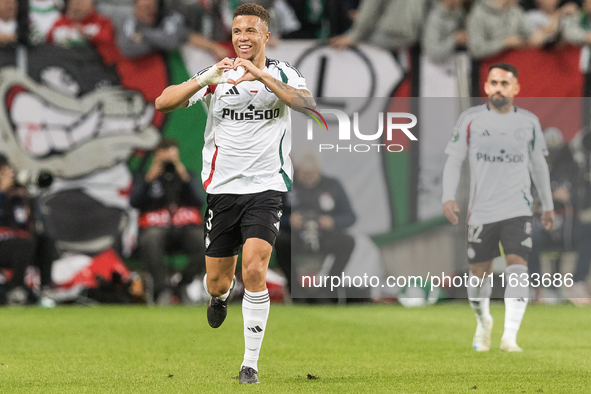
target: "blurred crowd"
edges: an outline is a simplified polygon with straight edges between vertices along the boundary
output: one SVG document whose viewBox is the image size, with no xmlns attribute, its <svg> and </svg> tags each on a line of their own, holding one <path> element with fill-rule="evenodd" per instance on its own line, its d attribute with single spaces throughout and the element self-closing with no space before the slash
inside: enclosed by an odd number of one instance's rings
<svg viewBox="0 0 591 394">
<path fill-rule="evenodd" d="M 473 59 L 485 59 L 509 49 L 530 48 L 548 48 L 568 44 L 583 46 L 591 44 L 591 0 L 179 0 L 28 0 L 28 10 L 18 9 L 26 1 L 0 0 L 0 46 L 13 46 L 19 43 L 93 48 L 107 67 L 140 60 L 147 55 L 175 50 L 186 44 L 206 51 L 217 60 L 234 55 L 230 44 L 232 12 L 241 3 L 256 2 L 270 10 L 272 38 L 268 45 L 275 46 L 288 39 L 325 39 L 333 47 L 341 50 L 363 42 L 393 52 L 413 46 L 419 47 L 433 63 L 445 63 L 458 51 L 467 51 Z M 140 255 L 154 279 L 152 292 L 156 303 L 170 303 L 173 291 L 182 298 L 184 288 L 198 272 L 203 272 L 202 249 L 193 247 L 202 236 L 201 226 L 202 190 L 195 177 L 180 164 L 176 142 L 168 141 L 157 148 L 157 156 L 147 173 L 138 175 L 132 193 L 131 204 L 140 210 Z M 15 182 L 14 172 L 7 160 L 1 159 L 0 165 L 0 266 L 13 270 L 7 300 L 12 303 L 23 303 L 32 296 L 22 291 L 26 266 L 38 260 L 35 253 L 52 258 L 56 251 L 40 236 L 30 240 L 31 215 L 36 209 L 34 200 L 26 198 L 24 189 Z M 354 215 L 348 211 L 350 222 L 340 225 L 336 218 L 317 212 L 320 243 L 315 249 L 332 251 L 346 235 L 344 229 L 354 221 Z M 189 255 L 189 263 L 175 290 L 165 278 L 163 254 L 179 249 Z M 583 283 L 588 275 L 591 250 L 588 246 L 579 251 L 584 261 L 579 267 L 577 280 Z M 333 191 L 335 201 L 347 201 L 338 187 L 316 173 L 316 182 Z M 285 249 L 278 254 L 279 263 L 291 283 L 289 256 Z M 341 271 L 353 251 L 341 249 L 334 269 Z M 52 284 L 46 257 L 41 265 L 41 286 Z M 302 207 L 294 207 L 294 231 L 303 229 Z M 583 287 L 578 297 L 589 299 L 588 289 Z M 556 200 L 564 202 L 568 199 L 558 190 Z M 591 233 L 591 224 L 582 223 L 583 229 Z M 316 192 L 319 186 L 313 182 L 308 188 Z M 175 189 L 177 194 L 172 198 L 168 191 Z M 535 254 L 533 266 L 540 266 Z M 176 213 L 163 217 L 163 211 Z M 279 240 L 288 241 L 289 233 Z M 296 173 L 296 181 L 305 182 Z M 166 221 L 166 231 L 159 221 Z M 572 245 L 564 249 L 574 250 Z"/>
<path fill-rule="evenodd" d="M 272 19 L 270 46 L 278 45 L 281 39 L 328 39 L 334 48 L 344 48 L 365 42 L 390 50 L 421 44 L 426 55 L 434 62 L 445 62 L 457 49 L 467 49 L 472 57 L 478 59 L 492 56 L 505 50 L 527 47 L 548 47 L 565 43 L 584 45 L 591 43 L 591 0 L 306 0 L 30 0 L 28 17 L 29 25 L 29 41 L 38 44 L 43 42 L 66 46 L 89 45 L 96 49 L 108 65 L 117 61 L 118 57 L 137 58 L 153 51 L 170 51 L 186 43 L 210 52 L 214 58 L 221 59 L 232 54 L 231 46 L 223 45 L 231 39 L 232 10 L 241 3 L 254 1 L 270 9 Z M 18 41 L 18 13 L 18 0 L 0 0 L 0 45 L 8 45 Z"/>
</svg>

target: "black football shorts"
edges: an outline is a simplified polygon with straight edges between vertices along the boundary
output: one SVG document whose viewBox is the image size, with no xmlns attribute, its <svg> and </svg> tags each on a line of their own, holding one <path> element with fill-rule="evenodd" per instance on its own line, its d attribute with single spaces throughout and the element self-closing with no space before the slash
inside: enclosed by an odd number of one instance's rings
<svg viewBox="0 0 591 394">
<path fill-rule="evenodd" d="M 276 191 L 265 191 L 260 193 L 246 194 L 208 194 L 207 199 L 207 209 L 204 222 L 205 230 L 205 255 L 211 257 L 228 257 L 237 255 L 241 247 L 248 238 L 258 238 L 266 241 L 273 246 L 279 231 L 279 225 L 282 212 L 282 192 Z"/>
<path fill-rule="evenodd" d="M 481 225 L 468 225 L 468 247 L 467 251 L 469 264 L 489 261 L 500 255 L 499 241 L 502 246 L 505 254 L 515 254 L 522 257 L 527 261 L 532 248 L 532 217 L 526 216 L 512 218 L 497 222 Z"/>
</svg>

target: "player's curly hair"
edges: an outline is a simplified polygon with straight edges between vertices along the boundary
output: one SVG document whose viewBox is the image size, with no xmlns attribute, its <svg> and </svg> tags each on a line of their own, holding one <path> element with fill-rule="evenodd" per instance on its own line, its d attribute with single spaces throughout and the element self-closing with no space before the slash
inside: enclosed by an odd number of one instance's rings
<svg viewBox="0 0 591 394">
<path fill-rule="evenodd" d="M 262 21 L 266 23 L 268 28 L 270 24 L 270 15 L 268 11 L 263 7 L 257 4 L 253 3 L 248 3 L 240 5 L 236 8 L 233 14 L 233 18 L 236 18 L 238 16 L 255 16 L 259 17 Z"/>
</svg>

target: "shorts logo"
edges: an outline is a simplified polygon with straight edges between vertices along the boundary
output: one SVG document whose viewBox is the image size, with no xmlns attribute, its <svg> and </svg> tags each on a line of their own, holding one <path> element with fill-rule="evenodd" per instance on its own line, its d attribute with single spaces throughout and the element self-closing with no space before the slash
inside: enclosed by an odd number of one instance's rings
<svg viewBox="0 0 591 394">
<path fill-rule="evenodd" d="M 278 229 L 276 230 L 280 230 L 280 221 L 277 222 L 273 225 Z"/>
<path fill-rule="evenodd" d="M 533 238 L 529 237 L 528 238 L 521 242 L 521 245 L 528 248 L 532 248 L 532 239 Z"/>
<path fill-rule="evenodd" d="M 205 241 L 205 249 L 206 249 L 210 246 L 211 242 L 211 241 L 209 237 L 210 236 L 206 236 Z"/>
<path fill-rule="evenodd" d="M 531 235 L 532 233 L 532 223 L 528 222 L 526 222 L 524 228 L 524 233 L 527 235 Z"/>
<path fill-rule="evenodd" d="M 468 247 L 467 252 L 467 254 L 470 259 L 474 259 L 476 255 L 475 251 L 472 247 Z"/>
</svg>

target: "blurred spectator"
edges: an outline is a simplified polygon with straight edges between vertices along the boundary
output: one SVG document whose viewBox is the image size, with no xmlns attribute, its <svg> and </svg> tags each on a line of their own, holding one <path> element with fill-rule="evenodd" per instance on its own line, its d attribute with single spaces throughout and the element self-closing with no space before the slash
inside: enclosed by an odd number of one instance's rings
<svg viewBox="0 0 591 394">
<path fill-rule="evenodd" d="M 119 60 L 120 54 L 115 44 L 115 36 L 113 27 L 109 19 L 99 14 L 94 7 L 94 0 L 69 0 L 67 4 L 65 13 L 54 25 L 48 34 L 48 42 L 68 47 L 77 46 L 84 46 L 91 45 L 101 56 L 106 65 L 113 65 Z"/>
<path fill-rule="evenodd" d="M 204 271 L 205 265 L 202 219 L 200 212 L 203 202 L 199 190 L 198 183 L 193 174 L 189 173 L 180 161 L 178 145 L 173 139 L 163 139 L 156 148 L 152 164 L 146 174 L 139 174 L 134 181 L 133 191 L 129 201 L 131 205 L 140 210 L 139 224 L 140 228 L 139 243 L 139 250 L 142 261 L 151 274 L 153 281 L 154 300 L 160 305 L 170 304 L 173 292 L 168 281 L 164 254 L 180 250 L 188 254 L 188 263 L 182 274 L 182 278 L 176 290 L 184 303 L 188 302 L 186 286 L 191 283 L 196 275 Z"/>
<path fill-rule="evenodd" d="M 544 251 L 556 251 L 560 253 L 574 250 L 574 235 L 577 201 L 576 202 L 577 193 L 578 165 L 575 161 L 569 145 L 564 143 L 562 132 L 554 126 L 543 131 L 549 153 L 547 159 L 550 175 L 553 199 L 556 216 L 553 228 L 549 231 L 545 230 L 538 215 L 534 216 L 532 236 L 532 249 L 528 263 L 530 274 L 540 274 L 540 253 Z M 542 301 L 546 298 L 556 298 L 556 294 L 548 293 L 549 289 L 544 289 L 540 286 L 536 289 L 538 298 Z M 539 201 L 533 205 L 535 213 L 540 213 Z"/>
<path fill-rule="evenodd" d="M 325 18 L 328 21 L 330 29 L 329 33 L 330 37 L 341 35 L 351 28 L 356 18 L 360 0 L 325 0 L 324 10 Z"/>
<path fill-rule="evenodd" d="M 117 26 L 117 43 L 122 54 L 128 58 L 138 58 L 158 50 L 169 51 L 174 50 L 184 43 L 188 37 L 188 31 L 185 29 L 183 17 L 178 13 L 172 12 L 163 17 L 159 22 L 159 8 L 157 0 L 135 0 L 134 7 L 134 16 L 124 20 L 121 26 Z"/>
<path fill-rule="evenodd" d="M 158 51 L 170 51 L 178 48 L 187 42 L 195 47 L 206 50 L 211 53 L 214 58 L 220 60 L 228 55 L 227 49 L 209 40 L 200 34 L 189 31 L 185 26 L 184 16 L 174 10 L 161 17 L 158 0 L 134 0 L 134 15 L 123 20 L 116 26 L 117 34 L 117 43 L 123 55 L 131 59 L 140 57 Z"/>
<path fill-rule="evenodd" d="M 558 41 L 561 32 L 564 26 L 563 19 L 568 16 L 575 15 L 578 11 L 578 7 L 575 3 L 570 2 L 560 7 L 559 8 L 560 0 L 536 0 L 536 4 L 537 8 L 526 12 L 526 20 L 534 29 L 543 31 L 547 38 L 546 40 L 546 44 L 550 44 Z"/>
<path fill-rule="evenodd" d="M 340 276 L 348 262 L 355 245 L 354 238 L 346 233 L 346 229 L 352 225 L 356 219 L 347 196 L 339 181 L 322 175 L 317 158 L 312 154 L 306 154 L 295 162 L 295 173 L 293 190 L 284 199 L 284 207 L 285 213 L 282 217 L 281 231 L 276 243 L 277 260 L 279 266 L 287 277 L 290 287 L 296 273 L 292 272 L 291 255 L 307 253 L 330 254 L 334 255 L 334 262 L 328 275 Z"/>
<path fill-rule="evenodd" d="M 425 15 L 427 0 L 363 0 L 352 28 L 346 34 L 334 37 L 330 40 L 330 44 L 337 49 L 344 49 L 360 42 L 365 42 L 389 50 L 394 50 L 415 44 L 419 38 L 426 15 Z"/>
<path fill-rule="evenodd" d="M 0 0 L 0 46 L 4 46 L 9 44 L 16 43 L 17 39 L 17 21 L 16 21 L 18 6 L 17 0 Z"/>
<path fill-rule="evenodd" d="M 442 63 L 449 59 L 455 52 L 458 47 L 466 48 L 468 40 L 466 29 L 466 13 L 463 7 L 465 0 L 441 0 L 430 12 L 424 29 L 423 44 L 424 53 L 428 56 L 430 60 L 436 63 Z"/>
<path fill-rule="evenodd" d="M 473 5 L 468 20 L 468 46 L 471 56 L 477 59 L 489 57 L 508 49 L 522 48 L 528 45 L 539 48 L 546 40 L 546 36 L 543 31 L 536 31 L 526 20 L 524 11 L 518 6 L 516 0 L 481 0 Z"/>
<path fill-rule="evenodd" d="M 563 32 L 563 35 L 566 41 L 578 45 L 591 45 L 591 0 L 584 0 L 583 5 L 579 13 L 572 15 L 565 19 L 565 24 Z"/>
<path fill-rule="evenodd" d="M 321 38 L 323 14 L 324 14 L 323 0 L 287 0 L 290 6 L 293 10 L 299 22 L 300 27 L 294 31 L 287 34 L 283 34 L 283 38 L 294 39 L 316 39 Z"/>
<path fill-rule="evenodd" d="M 26 268 L 33 263 L 35 251 L 32 235 L 32 216 L 33 208 L 31 200 L 25 188 L 16 184 L 14 170 L 8 161 L 4 156 L 0 156 L 0 267 L 12 269 L 12 277 L 7 285 L 6 300 L 8 304 L 25 304 L 29 298 L 30 292 L 24 282 Z"/>
<path fill-rule="evenodd" d="M 46 42 L 48 33 L 58 19 L 60 19 L 61 15 L 60 11 L 63 6 L 63 0 L 29 0 L 29 16 L 31 25 L 30 38 L 31 43 L 36 44 L 41 44 Z"/>
</svg>

